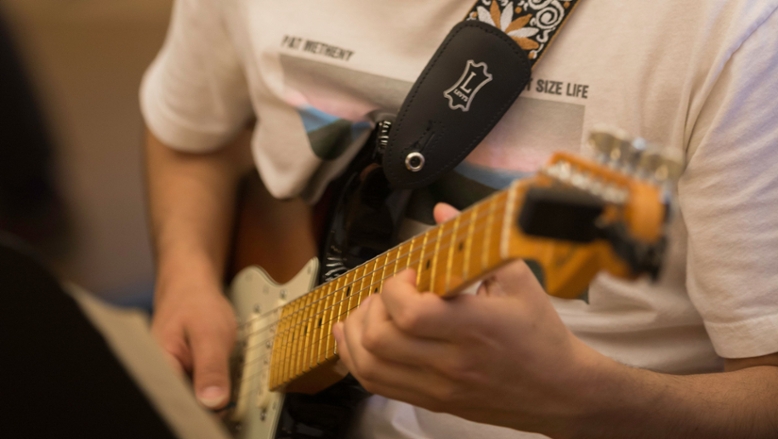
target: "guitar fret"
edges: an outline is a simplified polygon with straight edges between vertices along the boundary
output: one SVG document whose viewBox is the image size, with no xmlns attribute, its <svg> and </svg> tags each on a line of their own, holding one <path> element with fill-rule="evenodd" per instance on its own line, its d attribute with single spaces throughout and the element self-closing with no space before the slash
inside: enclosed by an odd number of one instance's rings
<svg viewBox="0 0 778 439">
<path fill-rule="evenodd" d="M 298 326 L 297 331 L 298 332 L 297 341 L 295 345 L 295 349 L 293 361 L 293 376 L 296 377 L 302 374 L 302 360 L 305 350 L 306 335 L 308 307 L 310 300 L 308 296 L 303 296 L 300 307 L 297 326 Z"/>
<path fill-rule="evenodd" d="M 449 291 L 451 285 L 452 271 L 454 261 L 454 257 L 456 253 L 456 249 L 455 245 L 458 238 L 457 233 L 459 229 L 459 225 L 461 220 L 461 215 L 459 215 L 454 219 L 453 230 L 452 228 L 450 243 L 448 247 L 447 264 L 446 268 L 445 285 L 444 291 Z"/>
<path fill-rule="evenodd" d="M 347 278 L 347 274 L 343 274 L 338 279 L 338 283 L 333 295 L 333 302 L 331 308 L 331 317 L 328 323 L 328 328 L 325 335 L 326 339 L 324 340 L 325 350 L 325 358 L 329 359 L 333 354 L 334 339 L 332 335 L 332 326 L 339 320 L 339 316 L 342 304 L 342 299 L 348 282 Z"/>
<path fill-rule="evenodd" d="M 292 320 L 294 313 L 294 303 L 288 304 L 289 312 L 285 320 L 285 326 L 282 349 L 282 354 L 280 360 L 280 379 L 284 381 L 286 380 L 286 371 L 288 363 L 288 359 L 291 335 Z"/>
<path fill-rule="evenodd" d="M 486 242 L 486 249 L 482 252 L 481 261 L 481 271 L 485 271 L 489 266 L 489 254 L 491 243 L 490 239 L 491 237 L 494 220 L 494 212 L 497 199 L 496 197 L 491 197 L 489 201 L 488 206 L 487 222 L 485 234 Z"/>
<path fill-rule="evenodd" d="M 286 340 L 284 348 L 284 356 L 282 357 L 283 365 L 283 377 L 284 381 L 288 381 L 290 372 L 290 365 L 291 363 L 290 358 L 292 354 L 293 345 L 294 341 L 295 319 L 297 315 L 298 302 L 290 302 L 291 310 L 290 314 L 287 318 L 288 324 L 287 322 Z"/>
<path fill-rule="evenodd" d="M 289 331 L 292 322 L 291 318 L 294 312 L 294 304 L 288 304 L 285 308 L 290 309 L 287 315 L 284 319 L 284 335 L 282 339 L 281 352 L 281 357 L 278 364 L 279 370 L 279 380 L 283 382 L 286 378 L 287 355 L 289 355 L 289 340 L 291 335 Z"/>
<path fill-rule="evenodd" d="M 305 306 L 305 299 L 297 301 L 298 302 L 296 314 L 294 322 L 293 341 L 290 359 L 290 378 L 296 377 L 298 372 L 297 368 L 297 364 L 301 350 L 301 345 L 303 338 L 303 321 Z"/>
<path fill-rule="evenodd" d="M 353 308 L 352 303 L 356 300 L 358 304 L 359 295 L 364 284 L 364 276 L 366 265 L 364 264 L 359 266 L 354 269 L 354 280 L 351 291 L 346 302 L 346 314 L 344 320 L 350 315 L 350 312 Z"/>
<path fill-rule="evenodd" d="M 519 189 L 519 180 L 511 184 L 508 190 L 508 194 L 500 242 L 501 242 L 500 251 L 500 257 L 506 260 L 509 256 L 509 247 L 510 243 L 508 239 L 510 235 L 510 229 L 512 225 L 512 220 L 516 212 L 517 206 L 517 200 Z"/>
<path fill-rule="evenodd" d="M 308 370 L 307 355 L 310 349 L 313 329 L 313 311 L 314 307 L 313 305 L 314 295 L 310 294 L 305 296 L 306 300 L 305 305 L 305 312 L 303 320 L 304 335 L 304 339 L 303 343 L 297 364 L 298 364 L 298 371 L 302 373 Z"/>
<path fill-rule="evenodd" d="M 409 242 L 404 242 L 397 246 L 397 251 L 395 257 L 395 263 L 393 273 L 395 275 L 407 267 L 407 265 L 402 265 L 404 264 L 406 252 L 408 251 L 407 248 L 410 244 Z"/>
<path fill-rule="evenodd" d="M 289 353 L 287 357 L 287 375 L 288 379 L 293 379 L 296 374 L 295 364 L 297 355 L 299 349 L 300 327 L 300 323 L 302 312 L 301 312 L 303 304 L 300 300 L 295 300 L 295 310 L 292 319 L 292 324 L 290 332 L 291 334 L 291 338 L 289 348 Z"/>
<path fill-rule="evenodd" d="M 293 361 L 295 354 L 297 339 L 297 335 L 299 316 L 299 312 L 301 305 L 299 301 L 292 301 L 293 311 L 290 317 L 289 339 L 287 349 L 287 353 L 285 356 L 285 374 L 286 380 L 293 378 Z"/>
<path fill-rule="evenodd" d="M 505 217 L 504 213 L 508 208 L 507 204 L 508 196 L 507 192 L 500 192 L 495 197 L 497 206 L 494 211 L 495 217 L 492 231 L 488 238 L 490 242 L 490 251 L 489 253 L 490 263 L 488 268 L 491 269 L 497 265 L 502 259 L 502 245 L 501 241 L 502 233 L 504 229 Z"/>
<path fill-rule="evenodd" d="M 357 304 L 357 308 L 359 308 L 364 300 L 371 295 L 378 292 L 378 276 L 378 263 L 377 258 L 375 258 L 369 262 L 372 264 L 368 266 L 368 272 L 366 275 L 367 284 L 365 288 L 360 293 L 359 300 Z"/>
<path fill-rule="evenodd" d="M 282 357 L 282 373 L 281 377 L 284 382 L 287 382 L 289 378 L 289 367 L 290 363 L 289 358 L 291 354 L 291 350 L 294 332 L 294 319 L 296 316 L 297 301 L 286 305 L 290 307 L 290 314 L 287 318 L 287 327 L 283 349 L 284 349 L 284 353 Z"/>
<path fill-rule="evenodd" d="M 342 276 L 344 279 L 344 283 L 337 297 L 338 301 L 337 310 L 337 314 L 333 324 L 344 320 L 347 314 L 348 304 L 347 298 L 353 289 L 354 271 L 352 270 Z M 328 351 L 332 352 L 333 357 L 337 352 L 337 346 L 331 328 L 328 334 Z"/>
<path fill-rule="evenodd" d="M 317 341 L 317 363 L 320 364 L 326 360 L 326 346 L 324 342 L 326 335 L 327 325 L 327 321 L 329 317 L 329 311 L 332 301 L 332 295 L 331 293 L 335 286 L 335 281 L 331 281 L 326 284 L 327 287 L 322 299 L 322 314 L 320 318 L 322 322 Z"/>
<path fill-rule="evenodd" d="M 309 316 L 307 320 L 308 335 L 302 362 L 302 366 L 305 371 L 312 369 L 314 365 L 312 361 L 313 353 L 316 347 L 316 341 L 318 330 L 318 325 L 317 327 L 321 288 L 318 288 L 309 294 L 311 297 Z"/>
<path fill-rule="evenodd" d="M 311 353 L 311 357 L 309 361 L 313 366 L 319 364 L 319 352 L 321 348 L 321 334 L 323 329 L 326 310 L 326 299 L 327 293 L 332 286 L 328 284 L 328 285 L 320 289 L 317 301 L 317 313 L 315 317 L 316 322 L 315 327 L 314 338 L 315 342 Z"/>
<path fill-rule="evenodd" d="M 373 287 L 373 280 L 375 276 L 375 269 L 376 263 L 375 259 L 367 262 L 366 264 L 365 281 L 364 279 L 365 284 L 363 288 L 361 289 L 355 309 L 360 307 L 362 301 L 372 293 Z"/>
<path fill-rule="evenodd" d="M 407 251 L 407 256 L 405 266 L 405 268 L 410 268 L 412 265 L 412 260 L 414 247 L 416 242 L 418 238 L 418 235 L 413 237 L 409 240 L 409 247 Z"/>
<path fill-rule="evenodd" d="M 432 263 L 431 273 L 430 278 L 430 291 L 436 292 L 439 291 L 437 287 L 438 285 L 437 273 L 437 269 L 439 257 L 439 252 L 441 241 L 441 237 L 443 233 L 446 223 L 438 226 L 437 229 L 437 234 L 435 238 L 435 249 L 433 254 Z"/>
<path fill-rule="evenodd" d="M 427 245 L 431 231 L 427 231 L 423 233 L 423 240 L 420 252 L 417 273 L 417 289 L 420 291 L 424 291 L 429 290 L 429 265 L 425 255 Z"/>
<path fill-rule="evenodd" d="M 285 336 L 285 329 L 287 321 L 285 319 L 289 312 L 289 308 L 283 307 L 281 311 L 281 316 L 280 316 L 275 339 L 272 347 L 271 364 L 271 385 L 274 387 L 280 383 L 281 378 L 281 374 L 284 342 L 283 339 Z"/>
<path fill-rule="evenodd" d="M 387 258 L 385 269 L 385 273 L 389 271 L 389 274 L 385 274 L 384 280 L 389 278 L 396 274 L 397 270 L 399 251 L 399 247 L 394 247 L 396 248 L 391 249 L 386 252 Z"/>
<path fill-rule="evenodd" d="M 463 266 L 463 279 L 469 279 L 471 255 L 473 242 L 473 236 L 478 216 L 478 208 L 469 210 L 466 214 L 468 217 L 468 226 L 466 242 L 465 246 Z"/>
<path fill-rule="evenodd" d="M 333 354 L 332 352 L 335 341 L 332 335 L 332 327 L 338 320 L 342 303 L 341 297 L 344 291 L 344 286 L 346 283 L 346 275 L 342 275 L 336 279 L 337 283 L 335 289 L 332 293 L 332 304 L 330 307 L 330 316 L 326 326 L 327 330 L 324 336 L 324 357 L 326 361 L 331 358 Z"/>
<path fill-rule="evenodd" d="M 328 360 L 331 356 L 330 352 L 331 348 L 330 344 L 332 341 L 332 327 L 337 317 L 337 313 L 339 309 L 338 297 L 342 290 L 341 289 L 345 281 L 345 276 L 341 276 L 336 279 L 336 286 L 330 294 L 328 317 L 326 320 L 325 331 L 322 335 L 323 339 L 322 343 L 323 345 L 323 349 L 324 361 Z"/>
<path fill-rule="evenodd" d="M 375 285 L 372 285 L 373 289 L 373 293 L 380 293 L 383 288 L 383 281 L 385 278 L 385 274 L 387 254 L 382 254 L 375 258 L 376 260 L 376 268 L 375 272 L 376 276 Z"/>
<path fill-rule="evenodd" d="M 294 326 L 292 350 L 290 357 L 290 378 L 295 378 L 299 373 L 297 365 L 302 349 L 301 345 L 303 341 L 304 329 L 303 321 L 305 308 L 305 300 L 297 300 L 297 308 Z"/>
<path fill-rule="evenodd" d="M 470 278 L 478 277 L 483 271 L 482 263 L 484 248 L 486 244 L 485 225 L 488 219 L 488 203 L 484 203 L 479 207 L 475 221 L 474 237 L 472 241 L 472 248 L 470 260 L 469 275 Z"/>
</svg>

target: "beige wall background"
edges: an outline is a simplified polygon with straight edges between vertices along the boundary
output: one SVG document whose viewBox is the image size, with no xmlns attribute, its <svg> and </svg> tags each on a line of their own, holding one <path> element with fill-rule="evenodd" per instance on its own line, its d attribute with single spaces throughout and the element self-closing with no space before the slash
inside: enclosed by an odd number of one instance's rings
<svg viewBox="0 0 778 439">
<path fill-rule="evenodd" d="M 142 302 L 148 298 L 153 282 L 152 261 L 145 214 L 141 161 L 143 129 L 137 97 L 141 76 L 163 42 L 172 0 L 1 0 L 0 4 L 28 68 L 56 142 L 57 178 L 72 221 L 72 236 L 66 252 L 51 259 L 61 275 L 107 298 L 123 302 Z"/>
</svg>

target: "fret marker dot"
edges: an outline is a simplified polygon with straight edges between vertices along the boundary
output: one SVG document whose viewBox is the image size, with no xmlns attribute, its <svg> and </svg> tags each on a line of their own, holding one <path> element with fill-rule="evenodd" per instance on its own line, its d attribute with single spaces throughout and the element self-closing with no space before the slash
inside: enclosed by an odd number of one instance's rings
<svg viewBox="0 0 778 439">
<path fill-rule="evenodd" d="M 429 269 L 430 268 L 431 260 L 428 259 L 426 262 L 426 269 Z"/>
<path fill-rule="evenodd" d="M 460 242 L 458 246 L 458 250 L 461 251 L 462 251 L 464 246 L 463 242 Z"/>
<path fill-rule="evenodd" d="M 351 291 L 351 287 L 348 287 L 346 292 L 346 296 L 349 296 Z"/>
<path fill-rule="evenodd" d="M 378 288 L 377 286 L 374 290 L 374 293 L 377 293 L 379 289 Z"/>
</svg>

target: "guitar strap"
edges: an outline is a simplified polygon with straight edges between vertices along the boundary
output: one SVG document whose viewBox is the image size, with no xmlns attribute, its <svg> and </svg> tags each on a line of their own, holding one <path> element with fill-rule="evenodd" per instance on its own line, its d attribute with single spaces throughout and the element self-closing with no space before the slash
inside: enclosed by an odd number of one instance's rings
<svg viewBox="0 0 778 439">
<path fill-rule="evenodd" d="M 393 189 L 414 189 L 430 184 L 460 163 L 483 139 L 502 117 L 530 81 L 532 68 L 548 49 L 580 0 L 478 0 L 467 15 L 465 20 L 454 27 L 437 50 L 411 89 L 394 122 L 384 122 L 383 130 L 388 123 L 392 124 L 384 143 L 376 146 L 386 149 L 379 152 L 387 180 Z"/>
<path fill-rule="evenodd" d="M 325 207 L 320 254 L 324 265 L 320 281 L 328 281 L 395 245 L 398 232 L 412 189 L 431 184 L 462 161 L 485 137 L 529 83 L 532 67 L 542 58 L 580 0 L 477 0 L 464 20 L 451 30 L 413 86 L 396 117 L 391 114 L 375 114 L 373 119 L 378 121 L 370 139 L 349 165 L 341 177 L 332 182 L 320 205 Z"/>
</svg>

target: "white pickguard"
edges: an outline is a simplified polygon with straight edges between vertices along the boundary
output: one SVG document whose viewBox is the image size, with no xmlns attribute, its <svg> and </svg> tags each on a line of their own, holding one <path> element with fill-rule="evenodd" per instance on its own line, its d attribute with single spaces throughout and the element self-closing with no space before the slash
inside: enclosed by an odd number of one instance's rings
<svg viewBox="0 0 778 439">
<path fill-rule="evenodd" d="M 228 295 L 233 304 L 241 329 L 241 343 L 246 343 L 242 383 L 238 391 L 233 419 L 241 424 L 236 436 L 242 439 L 273 439 L 283 404 L 284 394 L 276 392 L 269 392 L 268 387 L 269 362 L 275 330 L 280 314 L 280 308 L 287 303 L 308 293 L 315 285 L 319 264 L 316 258 L 310 260 L 294 278 L 282 286 L 273 281 L 265 271 L 255 266 L 244 269 L 235 277 L 229 291 Z"/>
</svg>

